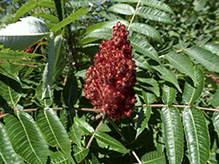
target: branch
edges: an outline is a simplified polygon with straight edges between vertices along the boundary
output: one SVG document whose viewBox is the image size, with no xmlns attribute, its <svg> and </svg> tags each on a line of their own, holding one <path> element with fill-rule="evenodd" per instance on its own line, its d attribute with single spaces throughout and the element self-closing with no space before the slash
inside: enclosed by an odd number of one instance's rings
<svg viewBox="0 0 219 164">
<path fill-rule="evenodd" d="M 137 10 L 140 4 L 141 0 L 139 0 L 136 6 L 135 12 L 132 17 L 127 30 L 129 30 L 132 23 L 136 14 L 136 10 Z"/>
<path fill-rule="evenodd" d="M 106 118 L 105 116 L 105 118 L 101 120 L 101 121 L 96 128 L 95 131 L 91 137 L 86 147 L 87 150 L 90 146 L 95 135 L 95 132 L 99 130 Z"/>
<path fill-rule="evenodd" d="M 165 104 L 144 104 L 139 106 L 134 106 L 137 107 L 149 106 L 154 107 L 159 107 L 168 106 Z M 213 108 L 199 107 L 194 106 L 196 107 L 196 108 L 204 110 L 213 111 L 218 111 L 219 113 L 219 108 L 215 108 L 217 109 Z M 180 108 L 190 107 L 193 105 L 176 105 L 172 104 L 172 106 Z"/>
</svg>

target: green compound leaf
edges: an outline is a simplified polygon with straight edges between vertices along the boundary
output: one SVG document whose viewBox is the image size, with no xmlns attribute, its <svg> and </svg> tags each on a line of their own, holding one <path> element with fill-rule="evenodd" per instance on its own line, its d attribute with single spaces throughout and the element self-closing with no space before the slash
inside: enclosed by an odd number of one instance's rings
<svg viewBox="0 0 219 164">
<path fill-rule="evenodd" d="M 118 3 L 110 7 L 107 11 L 114 12 L 125 15 L 133 15 L 135 11 L 135 10 L 132 6 L 127 4 L 122 4 Z"/>
<path fill-rule="evenodd" d="M 37 4 L 40 6 L 47 8 L 55 9 L 56 7 L 55 8 L 55 3 L 52 1 L 39 1 Z"/>
<path fill-rule="evenodd" d="M 132 30 L 145 35 L 152 38 L 161 43 L 162 43 L 162 39 L 158 31 L 154 28 L 148 25 L 141 23 L 133 23 L 132 22 L 131 27 Z"/>
<path fill-rule="evenodd" d="M 182 124 L 180 114 L 177 108 L 173 106 L 167 107 L 169 106 L 164 106 L 161 111 L 161 118 L 163 123 L 164 129 L 164 133 L 165 141 L 167 152 L 168 159 L 171 164 L 178 164 L 182 162 L 183 154 L 184 139 L 183 132 Z"/>
<path fill-rule="evenodd" d="M 163 89 L 162 100 L 164 104 L 168 104 L 169 105 L 173 103 L 175 99 L 176 95 L 176 89 L 174 87 L 164 84 Z"/>
<path fill-rule="evenodd" d="M 82 131 L 77 125 L 76 123 L 73 123 L 70 129 L 69 135 L 71 140 L 72 140 L 72 142 L 76 144 L 80 147 L 83 147 L 81 145 L 81 141 Z"/>
<path fill-rule="evenodd" d="M 92 135 L 94 132 L 94 130 L 92 126 L 87 123 L 87 122 L 80 118 L 74 117 L 74 120 L 77 126 L 85 133 L 89 135 Z"/>
<path fill-rule="evenodd" d="M 151 70 L 151 68 L 149 64 L 145 58 L 144 57 L 144 56 L 139 54 L 135 52 L 133 52 L 134 56 L 134 58 L 132 59 L 134 59 L 137 66 L 147 70 Z"/>
<path fill-rule="evenodd" d="M 173 21 L 172 20 L 167 13 L 164 12 L 153 8 L 147 7 L 139 7 L 136 11 L 136 15 L 137 15 L 146 19 L 153 20 L 151 21 L 156 21 L 168 24 L 173 24 Z"/>
<path fill-rule="evenodd" d="M 142 92 L 143 99 L 146 105 L 147 103 L 147 105 L 151 104 L 156 101 L 156 98 L 154 94 L 147 92 L 146 93 L 142 87 L 141 93 Z"/>
<path fill-rule="evenodd" d="M 142 160 L 143 164 L 166 164 L 166 157 L 164 153 L 163 152 L 153 151 L 154 152 L 150 152 L 145 154 L 141 157 L 141 162 Z"/>
<path fill-rule="evenodd" d="M 194 46 L 189 49 L 185 50 L 182 51 L 187 54 L 199 62 L 205 67 L 209 70 L 215 72 L 219 73 L 219 64 L 218 66 L 219 60 L 219 56 L 205 49 L 201 48 L 197 46 Z"/>
<path fill-rule="evenodd" d="M 129 152 L 130 151 L 123 146 L 125 145 L 123 145 L 117 140 L 105 133 L 100 131 L 96 131 L 95 133 L 94 131 L 95 137 L 95 138 L 106 144 L 112 148 L 113 148 L 113 150 L 121 153 L 125 153 L 124 154 Z"/>
<path fill-rule="evenodd" d="M 192 104 L 200 97 L 203 90 L 204 84 L 204 76 L 203 72 L 199 67 L 195 67 L 195 72 L 194 77 L 197 84 L 195 87 L 193 81 L 189 78 L 186 79 L 185 85 L 183 93 L 182 99 L 185 104 Z"/>
<path fill-rule="evenodd" d="M 213 53 L 216 53 L 219 57 L 219 44 L 208 42 L 210 43 L 206 43 L 204 46 L 204 48 L 205 48 Z"/>
<path fill-rule="evenodd" d="M 194 76 L 194 70 L 191 60 L 185 55 L 181 53 L 177 53 L 174 51 L 172 51 L 165 55 L 165 56 L 173 66 L 181 72 L 188 76 L 192 79 L 193 79 L 194 84 L 196 84 L 196 83 L 195 79 L 196 80 Z"/>
<path fill-rule="evenodd" d="M 20 155 L 23 159 L 29 163 L 34 164 L 41 164 L 45 163 L 47 159 L 48 147 L 40 131 L 32 117 L 28 114 L 23 112 L 18 112 L 16 117 L 10 114 L 5 117 L 5 125 L 8 136 L 16 153 Z"/>
<path fill-rule="evenodd" d="M 2 162 L 6 164 L 23 164 L 23 160 L 15 153 L 13 148 L 10 142 L 7 134 L 5 128 L 1 122 L 0 123 L 0 144 L 1 142 L 0 147 L 0 163 L 2 163 Z"/>
<path fill-rule="evenodd" d="M 186 137 L 187 145 L 189 152 L 189 157 L 190 163 L 195 164 L 207 164 L 205 163 L 209 160 L 210 148 L 210 142 L 208 129 L 207 127 L 205 118 L 200 110 L 194 107 L 189 107 L 191 108 L 185 107 L 182 114 L 183 118 L 183 124 Z"/>
<path fill-rule="evenodd" d="M 55 146 L 59 148 L 61 153 L 66 157 L 73 163 L 75 163 L 72 158 L 71 155 L 71 145 L 70 140 L 66 131 L 63 125 L 58 117 L 54 111 L 50 108 L 46 108 L 43 110 L 39 110 L 39 112 L 37 115 L 37 123 L 42 133 L 44 138 L 48 144 L 49 145 L 53 147 L 55 147 Z"/>
<path fill-rule="evenodd" d="M 219 113 L 218 112 L 214 112 L 212 120 L 213 120 L 213 124 L 218 135 L 219 135 Z"/>
</svg>

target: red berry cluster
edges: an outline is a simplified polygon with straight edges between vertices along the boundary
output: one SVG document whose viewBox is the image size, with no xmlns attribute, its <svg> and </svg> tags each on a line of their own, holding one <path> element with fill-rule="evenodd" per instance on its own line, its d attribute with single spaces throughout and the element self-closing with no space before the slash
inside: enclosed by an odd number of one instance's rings
<svg viewBox="0 0 219 164">
<path fill-rule="evenodd" d="M 25 49 L 24 52 L 28 53 L 32 53 L 35 49 L 40 43 L 41 42 L 45 42 L 46 41 L 44 37 L 41 41 L 35 44 L 29 48 Z M 44 47 L 45 49 L 45 46 Z"/>
<path fill-rule="evenodd" d="M 101 112 L 106 113 L 109 117 L 114 118 L 120 120 L 121 118 L 130 116 L 134 106 L 136 102 L 134 87 L 136 82 L 136 69 L 135 61 L 131 59 L 134 57 L 132 53 L 132 47 L 129 40 L 127 40 L 127 36 L 129 35 L 129 31 L 126 30 L 126 26 L 118 22 L 116 26 L 113 27 L 113 32 L 112 39 L 108 40 L 103 40 L 99 47 L 100 47 L 100 52 L 96 53 L 95 64 L 95 66 L 90 66 L 87 70 L 86 77 L 86 84 L 84 85 L 85 91 L 86 96 L 96 108 L 101 109 Z"/>
</svg>

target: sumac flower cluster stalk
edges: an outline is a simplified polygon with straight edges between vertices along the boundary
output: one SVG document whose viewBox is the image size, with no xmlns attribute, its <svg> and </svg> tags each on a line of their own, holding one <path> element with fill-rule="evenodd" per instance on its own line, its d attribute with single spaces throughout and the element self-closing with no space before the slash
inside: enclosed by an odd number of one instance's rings
<svg viewBox="0 0 219 164">
<path fill-rule="evenodd" d="M 126 30 L 126 26 L 118 22 L 116 26 L 113 27 L 113 32 L 112 39 L 108 40 L 103 40 L 99 47 L 100 47 L 100 52 L 96 53 L 95 62 L 95 66 L 90 66 L 87 70 L 86 77 L 86 84 L 84 85 L 85 91 L 86 96 L 97 109 L 101 109 L 101 112 L 106 113 L 108 117 L 114 118 L 120 120 L 121 118 L 130 116 L 134 106 L 136 102 L 134 87 L 136 82 L 136 69 L 135 61 L 131 59 L 134 57 L 132 53 L 132 47 L 127 37 L 129 35 L 129 31 Z"/>
</svg>

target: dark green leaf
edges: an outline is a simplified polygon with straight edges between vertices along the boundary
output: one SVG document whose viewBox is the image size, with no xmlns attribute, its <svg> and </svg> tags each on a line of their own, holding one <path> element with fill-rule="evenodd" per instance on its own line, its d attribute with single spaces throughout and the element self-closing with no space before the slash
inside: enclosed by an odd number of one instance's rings
<svg viewBox="0 0 219 164">
<path fill-rule="evenodd" d="M 151 106 L 144 106 L 146 107 L 142 107 L 142 109 L 140 111 L 137 124 L 137 133 L 135 138 L 137 138 L 143 131 L 147 126 L 148 124 L 149 118 L 150 120 L 151 113 L 152 109 L 151 111 Z"/>
<path fill-rule="evenodd" d="M 33 164 L 37 164 L 41 163 L 41 164 L 45 163 L 47 159 L 48 147 L 40 131 L 32 117 L 28 114 L 23 112 L 18 112 L 16 117 L 10 114 L 5 117 L 5 125 L 8 136 L 16 153 L 18 154 L 29 163 Z"/>
<path fill-rule="evenodd" d="M 56 9 L 58 14 L 58 18 L 60 22 L 63 20 L 65 15 L 64 14 L 64 1 L 62 0 L 54 0 Z"/>
<path fill-rule="evenodd" d="M 106 144 L 112 148 L 113 148 L 113 150 L 121 153 L 125 153 L 124 154 L 129 152 L 129 150 L 127 149 L 117 140 L 105 133 L 100 131 L 97 131 L 93 134 L 95 134 L 95 138 Z"/>
<path fill-rule="evenodd" d="M 165 141 L 167 152 L 168 159 L 171 164 L 178 164 L 182 162 L 183 154 L 184 140 L 182 124 L 180 114 L 177 108 L 173 106 L 169 107 L 168 106 L 164 106 L 161 111 L 161 118 L 163 123 L 164 129 L 164 133 Z"/>
<path fill-rule="evenodd" d="M 191 108 L 186 107 L 183 111 L 183 121 L 184 129 L 186 137 L 187 145 L 189 152 L 189 157 L 190 163 L 195 164 L 204 164 L 208 161 L 210 152 L 210 142 L 208 130 L 205 118 L 200 110 L 194 107 L 189 107 Z"/>
<path fill-rule="evenodd" d="M 203 90 L 204 84 L 204 76 L 203 72 L 199 67 L 195 67 L 195 73 L 194 77 L 197 83 L 196 87 L 190 78 L 187 78 L 185 83 L 182 99 L 185 104 L 192 104 L 200 97 Z"/>
<path fill-rule="evenodd" d="M 49 145 L 51 146 L 60 148 L 60 152 L 66 157 L 73 163 L 75 163 L 72 158 L 71 155 L 71 145 L 70 140 L 66 131 L 60 120 L 54 111 L 50 108 L 45 108 L 44 110 L 40 110 L 38 114 L 37 115 L 37 123 L 42 133 L 44 138 L 48 144 Z"/>
<path fill-rule="evenodd" d="M 162 100 L 164 104 L 168 104 L 169 105 L 173 103 L 175 99 L 176 95 L 176 89 L 174 87 L 164 84 L 163 89 Z"/>
<path fill-rule="evenodd" d="M 0 147 L 0 163 L 11 164 L 21 164 L 24 162 L 22 162 L 23 160 L 15 153 L 9 140 L 8 136 L 4 127 L 2 123 L 0 121 L 0 144 L 1 142 Z"/>
<path fill-rule="evenodd" d="M 76 77 L 72 74 L 70 74 L 67 79 L 67 81 L 64 87 L 63 92 L 63 96 L 65 104 L 70 108 L 72 108 L 76 102 L 78 97 L 78 85 Z"/>
<path fill-rule="evenodd" d="M 144 59 L 143 55 L 139 55 L 138 53 L 133 52 L 134 56 L 134 58 L 133 58 L 135 61 L 137 66 L 143 68 L 147 70 L 151 70 L 151 68 L 149 64 L 145 58 Z"/>
<path fill-rule="evenodd" d="M 194 46 L 189 49 L 185 50 L 183 50 L 183 51 L 190 56 L 195 59 L 208 69 L 208 70 L 213 71 L 219 73 L 219 64 L 218 66 L 219 60 L 219 56 L 210 52 L 210 51 L 204 49 L 197 46 Z"/>
</svg>

